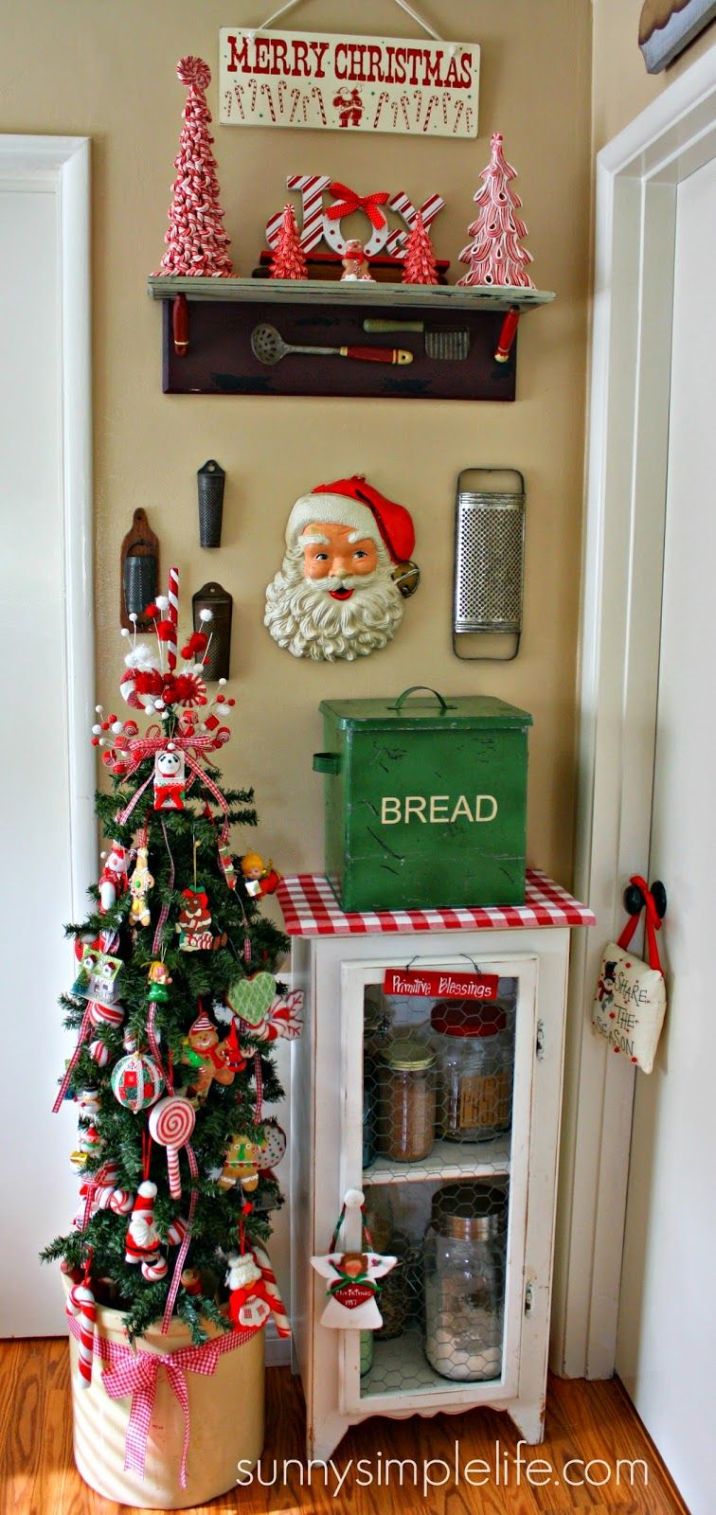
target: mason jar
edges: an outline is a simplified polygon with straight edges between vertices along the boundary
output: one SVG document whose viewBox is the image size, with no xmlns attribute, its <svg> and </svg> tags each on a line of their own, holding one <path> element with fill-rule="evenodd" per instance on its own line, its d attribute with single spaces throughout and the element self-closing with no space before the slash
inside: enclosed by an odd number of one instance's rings
<svg viewBox="0 0 716 1515">
<path fill-rule="evenodd" d="M 431 1011 L 431 1024 L 436 1052 L 439 1093 L 439 1133 L 448 1140 L 473 1142 L 490 1139 L 510 1129 L 512 1111 L 513 1039 L 508 1027 L 507 1007 L 503 1002 L 441 1001 Z"/>
<path fill-rule="evenodd" d="M 462 1382 L 499 1379 L 502 1363 L 505 1283 L 505 1191 L 491 1185 L 456 1183 L 441 1187 L 432 1198 L 431 1219 L 424 1240 L 425 1352 L 429 1363 L 443 1377 Z"/>
<path fill-rule="evenodd" d="M 394 1161 L 409 1162 L 422 1160 L 429 1154 L 434 1144 L 436 1112 L 435 1054 L 424 1037 L 412 1033 L 394 1038 L 383 1052 L 379 1076 L 377 1143 L 379 1150 Z"/>
</svg>

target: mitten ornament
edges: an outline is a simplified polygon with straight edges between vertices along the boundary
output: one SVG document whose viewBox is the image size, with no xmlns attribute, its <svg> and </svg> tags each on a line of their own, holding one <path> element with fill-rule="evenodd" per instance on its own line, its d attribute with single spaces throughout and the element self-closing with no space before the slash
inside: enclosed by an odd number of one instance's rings
<svg viewBox="0 0 716 1515">
<path fill-rule="evenodd" d="M 225 1281 L 229 1290 L 229 1314 L 235 1326 L 261 1327 L 271 1315 L 271 1307 L 264 1295 L 261 1272 L 251 1254 L 231 1253 L 227 1259 L 228 1267 Z"/>
</svg>

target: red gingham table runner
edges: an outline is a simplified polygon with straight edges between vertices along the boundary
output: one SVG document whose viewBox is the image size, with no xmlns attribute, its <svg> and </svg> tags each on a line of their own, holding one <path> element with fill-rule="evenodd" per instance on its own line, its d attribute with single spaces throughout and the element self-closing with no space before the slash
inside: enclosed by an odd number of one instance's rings
<svg viewBox="0 0 716 1515">
<path fill-rule="evenodd" d="M 528 869 L 526 875 L 526 899 L 524 905 L 346 913 L 342 911 L 326 877 L 318 874 L 302 874 L 283 878 L 277 892 L 288 934 L 297 936 L 356 935 L 473 929 L 510 929 L 587 926 L 595 924 L 595 913 L 541 871 Z"/>
</svg>

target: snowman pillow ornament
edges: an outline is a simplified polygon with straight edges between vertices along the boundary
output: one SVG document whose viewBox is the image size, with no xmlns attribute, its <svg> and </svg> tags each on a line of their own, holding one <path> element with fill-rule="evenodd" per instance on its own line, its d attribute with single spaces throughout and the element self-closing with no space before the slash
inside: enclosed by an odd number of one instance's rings
<svg viewBox="0 0 716 1515">
<path fill-rule="evenodd" d="M 648 950 L 648 964 L 628 950 L 638 924 L 641 907 L 629 920 L 617 942 L 610 942 L 604 950 L 592 1011 L 592 1021 L 595 1032 L 604 1037 L 613 1052 L 625 1055 L 630 1062 L 646 1073 L 651 1073 L 666 1010 L 666 989 L 656 939 L 661 921 L 651 890 L 641 876 L 633 876 L 629 882 L 640 891 L 646 911 L 646 938 Z"/>
<path fill-rule="evenodd" d="M 332 1238 L 329 1254 L 311 1257 L 311 1264 L 318 1274 L 327 1280 L 327 1301 L 320 1323 L 327 1327 L 339 1329 L 379 1330 L 383 1323 L 377 1301 L 380 1286 L 378 1281 L 396 1265 L 397 1257 L 377 1254 L 373 1249 L 372 1240 L 363 1219 L 361 1223 L 361 1250 L 338 1251 L 338 1237 L 348 1209 L 360 1209 L 362 1218 L 364 1211 L 364 1197 L 360 1190 L 348 1190 Z"/>
</svg>

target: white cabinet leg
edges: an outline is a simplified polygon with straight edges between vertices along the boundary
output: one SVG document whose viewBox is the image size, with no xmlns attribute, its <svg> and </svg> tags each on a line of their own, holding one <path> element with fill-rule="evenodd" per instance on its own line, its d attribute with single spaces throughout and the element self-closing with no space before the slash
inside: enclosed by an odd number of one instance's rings
<svg viewBox="0 0 716 1515">
<path fill-rule="evenodd" d="M 516 1400 L 510 1402 L 506 1408 L 509 1416 L 525 1441 L 529 1445 L 538 1445 L 544 1441 L 545 1408 L 544 1399 L 534 1401 Z"/>
</svg>

